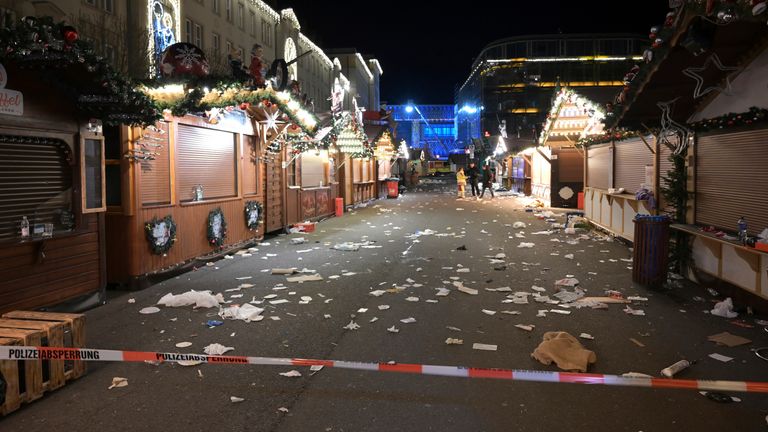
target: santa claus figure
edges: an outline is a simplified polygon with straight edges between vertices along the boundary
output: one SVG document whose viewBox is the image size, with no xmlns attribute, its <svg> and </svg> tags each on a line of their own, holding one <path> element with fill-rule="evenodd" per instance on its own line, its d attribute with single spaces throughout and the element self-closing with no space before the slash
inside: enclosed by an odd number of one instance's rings
<svg viewBox="0 0 768 432">
<path fill-rule="evenodd" d="M 265 87 L 265 72 L 264 74 L 265 65 L 262 57 L 263 53 L 263 47 L 258 44 L 254 44 L 251 51 L 251 62 L 249 68 L 249 72 L 253 80 L 255 87 Z"/>
</svg>

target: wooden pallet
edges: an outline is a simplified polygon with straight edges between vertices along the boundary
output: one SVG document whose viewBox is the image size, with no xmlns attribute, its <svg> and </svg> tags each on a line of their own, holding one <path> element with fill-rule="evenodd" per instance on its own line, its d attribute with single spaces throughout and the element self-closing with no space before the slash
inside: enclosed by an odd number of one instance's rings
<svg viewBox="0 0 768 432">
<path fill-rule="evenodd" d="M 19 385 L 19 361 L 15 360 L 0 360 L 0 373 L 6 385 L 6 389 L 4 401 L 0 406 L 0 415 L 4 416 L 19 409 L 21 405 L 23 395 Z M 0 346 L 8 346 L 21 345 L 22 341 L 18 339 L 0 337 Z"/>
<path fill-rule="evenodd" d="M 30 402 L 42 397 L 44 391 L 42 369 L 42 361 L 39 359 L 35 360 L 24 360 L 24 393 L 23 402 Z M 41 331 L 37 330 L 14 329 L 0 328 L 0 337 L 20 340 L 22 346 L 40 346 L 45 333 Z"/>
<path fill-rule="evenodd" d="M 34 321 L 10 319 L 0 319 L 0 328 L 14 329 L 37 330 L 44 332 L 45 335 L 41 341 L 41 346 L 56 347 L 64 347 L 64 326 L 61 322 Z M 43 360 L 43 391 L 52 391 L 65 386 L 65 373 L 64 360 Z"/>
<path fill-rule="evenodd" d="M 80 314 L 44 312 L 22 311 L 14 311 L 3 314 L 2 318 L 22 320 L 52 322 L 61 322 L 64 326 L 64 346 L 68 347 L 81 348 L 85 348 L 85 316 Z M 65 378 L 67 381 L 81 377 L 86 371 L 86 362 L 82 361 L 75 361 L 71 362 L 67 361 L 65 364 Z"/>
</svg>

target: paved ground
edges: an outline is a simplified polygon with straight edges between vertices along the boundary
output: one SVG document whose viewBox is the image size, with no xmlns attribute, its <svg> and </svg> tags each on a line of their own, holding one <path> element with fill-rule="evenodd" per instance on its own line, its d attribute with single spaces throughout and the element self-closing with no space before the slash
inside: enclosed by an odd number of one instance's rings
<svg viewBox="0 0 768 432">
<path fill-rule="evenodd" d="M 524 211 L 515 197 L 458 201 L 451 195 L 441 194 L 439 185 L 428 192 L 409 193 L 396 200 L 383 200 L 318 225 L 316 233 L 303 235 L 310 243 L 292 246 L 288 240 L 299 235 L 271 237 L 249 257 L 235 256 L 136 293 L 113 293 L 109 304 L 88 312 L 88 344 L 94 348 L 163 351 L 179 351 L 174 344 L 187 340 L 193 344 L 181 352 L 199 352 L 211 342 L 235 347 L 233 355 L 325 358 L 358 361 L 419 363 L 557 371 L 556 366 L 544 366 L 530 357 L 545 332 L 564 330 L 576 336 L 585 331 L 596 339 L 581 341 L 598 356 L 589 372 L 615 374 L 633 371 L 659 376 L 659 370 L 683 358 L 699 361 L 679 378 L 768 381 L 768 365 L 748 350 L 768 344 L 768 336 L 759 325 L 749 330 L 705 313 L 716 299 L 700 287 L 687 286 L 659 293 L 631 285 L 630 251 L 623 243 L 581 239 L 577 236 L 531 234 L 549 228 L 550 224 Z M 311 376 L 308 368 L 261 366 L 195 366 L 91 363 L 89 374 L 0 421 L 0 431 L 103 430 L 160 431 L 638 431 L 766 431 L 765 395 L 735 393 L 743 402 L 719 405 L 694 391 L 495 381 L 325 369 Z M 588 295 L 603 295 L 606 288 L 650 298 L 632 306 L 644 310 L 647 316 L 628 316 L 618 304 L 606 310 L 570 309 L 571 314 L 536 317 L 538 310 L 556 307 L 533 302 L 527 305 L 502 303 L 508 293 L 484 290 L 508 286 L 517 291 L 530 291 L 533 284 L 555 294 L 554 282 L 570 274 L 578 278 Z M 242 302 L 274 294 L 290 303 L 266 307 L 266 320 L 254 323 L 230 321 L 211 329 L 204 323 L 217 318 L 216 309 L 166 308 L 153 315 L 139 315 L 138 310 L 156 303 L 164 294 L 207 289 L 229 298 L 239 292 L 225 292 L 245 282 L 253 285 L 231 301 Z M 325 279 L 321 282 L 287 283 L 284 276 L 272 276 L 262 270 L 281 267 L 316 269 Z M 753 339 L 753 345 L 728 348 L 707 341 L 707 336 L 725 331 Z M 371 240 L 376 247 L 347 252 L 330 249 L 336 242 Z M 506 253 L 507 270 L 496 270 L 485 256 Z M 454 290 L 452 277 L 481 292 L 474 297 Z M 404 286 L 405 291 L 373 297 L 369 291 Z M 113 377 L 128 377 L 129 386 L 108 390 Z M 499 345 L 496 352 L 472 350 L 475 342 Z M 724 364 L 708 357 L 713 352 L 735 358 Z M 303 376 L 289 379 L 278 373 L 298 369 Z M 435 297 L 438 287 L 452 288 L 448 297 Z M 465 340 L 463 345 L 445 345 L 448 336 Z M 514 324 L 535 324 L 532 333 L 515 328 Z M 361 326 L 356 331 L 342 329 L 352 319 Z M 430 229 L 436 233 L 415 238 L 411 234 Z M 532 249 L 517 248 L 522 241 L 536 243 Z M 529 224 L 525 229 L 512 229 L 516 220 Z M 301 295 L 313 297 L 309 304 L 299 304 Z M 417 322 L 406 325 L 399 320 L 413 316 Z M 397 335 L 386 330 L 394 325 L 401 331 Z M 232 404 L 230 396 L 246 399 Z M 288 289 L 272 290 L 282 282 Z M 481 310 L 498 311 L 492 317 Z"/>
</svg>

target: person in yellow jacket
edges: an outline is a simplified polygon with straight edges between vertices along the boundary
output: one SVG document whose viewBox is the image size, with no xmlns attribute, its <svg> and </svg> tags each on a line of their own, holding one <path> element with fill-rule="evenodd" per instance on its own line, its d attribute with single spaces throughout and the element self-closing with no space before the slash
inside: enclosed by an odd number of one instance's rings
<svg viewBox="0 0 768 432">
<path fill-rule="evenodd" d="M 457 183 L 458 187 L 458 198 L 465 198 L 465 187 L 467 183 L 467 178 L 464 172 L 463 168 L 459 168 L 456 174 Z"/>
</svg>

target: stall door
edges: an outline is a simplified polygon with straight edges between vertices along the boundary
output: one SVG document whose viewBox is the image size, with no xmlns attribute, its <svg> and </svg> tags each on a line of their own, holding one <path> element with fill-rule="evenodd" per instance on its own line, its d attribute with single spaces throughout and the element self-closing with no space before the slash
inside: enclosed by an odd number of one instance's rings
<svg viewBox="0 0 768 432">
<path fill-rule="evenodd" d="M 283 198 L 284 188 L 283 183 L 282 154 L 275 154 L 268 161 L 266 165 L 266 231 L 271 232 L 283 228 Z"/>
</svg>

